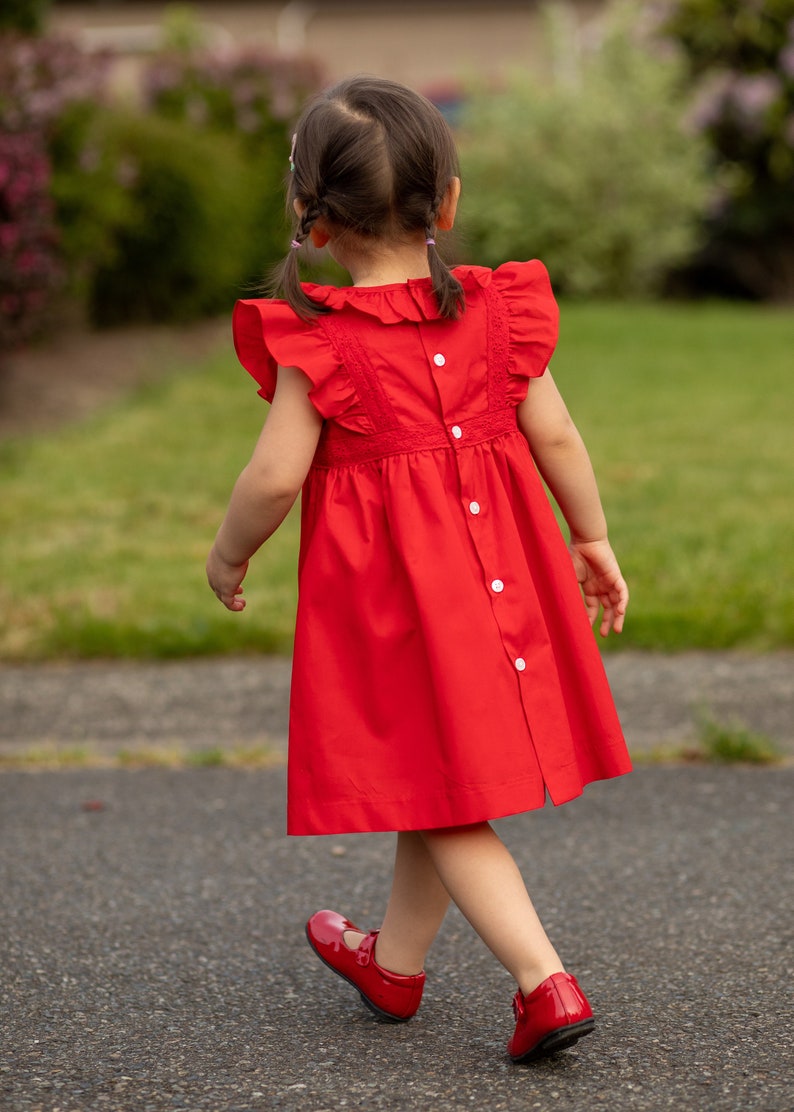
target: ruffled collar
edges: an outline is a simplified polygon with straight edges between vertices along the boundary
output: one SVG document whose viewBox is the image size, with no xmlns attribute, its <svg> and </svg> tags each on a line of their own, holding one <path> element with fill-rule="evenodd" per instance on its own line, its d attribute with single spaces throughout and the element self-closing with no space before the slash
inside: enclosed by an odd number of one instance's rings
<svg viewBox="0 0 794 1112">
<path fill-rule="evenodd" d="M 312 299 L 334 310 L 348 308 L 375 317 L 386 325 L 406 321 L 439 320 L 439 313 L 430 278 L 420 278 L 390 285 L 357 287 L 353 286 L 338 287 L 304 283 L 303 288 Z M 492 272 L 489 268 L 477 266 L 459 266 L 452 270 L 467 293 L 477 288 L 485 288 L 491 284 Z"/>
</svg>

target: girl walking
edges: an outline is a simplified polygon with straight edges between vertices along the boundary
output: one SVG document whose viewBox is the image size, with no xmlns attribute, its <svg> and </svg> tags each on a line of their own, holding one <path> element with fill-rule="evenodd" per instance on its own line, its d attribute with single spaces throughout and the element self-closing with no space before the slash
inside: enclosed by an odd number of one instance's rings
<svg viewBox="0 0 794 1112">
<path fill-rule="evenodd" d="M 237 354 L 271 405 L 262 434 L 236 485 L 206 566 L 210 585 L 226 608 L 241 612 L 248 561 L 277 528 L 302 490 L 299 592 L 291 698 L 288 781 L 288 833 L 298 835 L 395 830 L 398 838 L 391 895 L 379 930 L 363 931 L 336 911 L 319 911 L 307 923 L 308 940 L 322 961 L 352 984 L 375 1014 L 405 1021 L 418 1010 L 423 990 L 425 958 L 451 899 L 516 982 L 515 1027 L 507 1052 L 518 1063 L 570 1046 L 594 1027 L 590 1005 L 545 934 L 515 862 L 488 820 L 573 799 L 587 783 L 629 772 L 630 763 L 590 625 L 599 619 L 601 635 L 622 629 L 629 594 L 612 550 L 589 458 L 547 368 L 557 337 L 557 311 L 545 268 L 538 261 L 447 268 L 436 248 L 436 233 L 452 228 L 460 189 L 455 142 L 434 105 L 403 86 L 373 77 L 346 80 L 310 103 L 296 127 L 288 192 L 295 216 L 292 244 L 278 276 L 283 299 L 238 301 L 232 323 Z M 328 249 L 353 280 L 343 288 L 300 283 L 298 261 L 305 241 Z M 566 547 L 540 477 L 552 492 L 571 533 Z"/>
</svg>

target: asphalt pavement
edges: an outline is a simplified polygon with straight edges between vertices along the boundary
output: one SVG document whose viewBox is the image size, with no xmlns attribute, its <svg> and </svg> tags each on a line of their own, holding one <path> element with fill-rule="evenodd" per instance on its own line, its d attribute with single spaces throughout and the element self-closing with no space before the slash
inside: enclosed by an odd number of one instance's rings
<svg viewBox="0 0 794 1112">
<path fill-rule="evenodd" d="M 377 1023 L 352 990 L 317 961 L 304 941 L 304 920 L 318 907 L 337 907 L 364 927 L 376 926 L 388 891 L 392 835 L 285 838 L 283 760 L 257 769 L 91 767 L 48 769 L 44 763 L 0 774 L 0 1108 L 5 1112 L 164 1112 L 168 1110 L 423 1110 L 678 1110 L 790 1112 L 794 1105 L 792 1058 L 792 762 L 764 767 L 648 763 L 620 780 L 591 785 L 579 801 L 501 821 L 497 826 L 521 866 L 546 927 L 595 1007 L 597 1031 L 575 1047 L 541 1063 L 516 1068 L 506 1056 L 514 985 L 455 910 L 449 913 L 427 963 L 428 980 L 421 1012 L 406 1025 Z M 196 731 L 158 715 L 154 678 L 159 670 L 163 706 L 225 697 L 228 707 L 270 706 L 267 735 L 278 752 L 288 661 L 248 692 L 247 665 L 228 674 L 206 661 L 189 678 L 184 666 L 83 669 L 82 688 L 70 668 L 0 670 L 3 753 L 14 748 L 10 716 L 18 723 L 18 748 L 73 732 L 99 754 L 131 740 L 173 739 Z M 651 658 L 640 660 L 624 701 L 629 665 L 612 682 L 641 739 L 640 702 L 660 701 L 672 686 L 673 665 L 645 673 Z M 767 721 L 791 721 L 790 656 L 767 668 L 766 702 L 779 702 Z M 733 663 L 701 660 L 712 708 L 728 713 L 726 686 Z M 249 726 L 228 709 L 220 740 L 204 714 L 203 728 L 223 745 L 251 740 Z M 704 705 L 693 659 L 680 671 L 691 678 L 686 695 L 670 702 L 672 716 Z M 668 741 L 663 715 L 646 740 Z M 761 672 L 746 681 L 761 701 Z M 133 722 L 121 706 L 139 707 Z"/>
</svg>

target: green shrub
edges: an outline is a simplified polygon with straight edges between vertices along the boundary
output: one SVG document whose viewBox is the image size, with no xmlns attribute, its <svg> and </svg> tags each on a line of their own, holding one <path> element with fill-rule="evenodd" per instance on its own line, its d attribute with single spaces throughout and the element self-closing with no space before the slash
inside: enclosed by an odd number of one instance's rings
<svg viewBox="0 0 794 1112">
<path fill-rule="evenodd" d="M 284 210 L 284 195 L 292 126 L 308 96 L 320 89 L 323 80 L 316 64 L 308 58 L 280 56 L 262 48 L 245 48 L 239 51 L 218 53 L 191 45 L 191 33 L 181 35 L 188 46 L 153 57 L 143 75 L 144 98 L 149 110 L 197 130 L 237 137 L 254 174 L 258 229 L 249 242 L 248 267 L 258 278 L 285 254 L 289 240 Z"/>
<path fill-rule="evenodd" d="M 245 286 L 256 217 L 256 193 L 251 168 L 234 137 L 197 131 L 173 120 L 115 112 L 103 120 L 101 141 L 116 165 L 126 166 L 129 204 L 113 234 L 112 259 L 101 263 L 93 274 L 90 296 L 92 317 L 102 326 L 128 320 L 184 320 L 226 309 Z"/>
<path fill-rule="evenodd" d="M 118 257 L 117 231 L 133 221 L 133 199 L 130 191 L 134 170 L 131 161 L 109 146 L 106 137 L 108 110 L 85 101 L 66 106 L 50 128 L 49 148 L 52 164 L 51 196 L 54 201 L 59 232 L 60 254 L 67 271 L 69 293 L 81 303 L 86 301 L 98 268 L 112 265 Z"/>
<path fill-rule="evenodd" d="M 548 8 L 546 14 L 551 76 L 514 72 L 500 91 L 475 89 L 464 111 L 461 128 L 461 155 L 464 189 L 461 222 L 463 240 L 475 261 L 493 265 L 509 258 L 540 257 L 547 263 L 556 289 L 567 294 L 623 296 L 655 290 L 671 266 L 689 256 L 695 245 L 695 224 L 705 202 L 706 188 L 701 145 L 682 129 L 681 69 L 675 56 L 654 54 L 633 30 L 623 8 L 604 24 L 602 39 L 596 51 L 577 41 L 575 27 L 559 8 Z"/>
<path fill-rule="evenodd" d="M 42 31 L 46 14 L 50 5 L 48 0 L 3 0 L 0 10 L 0 31 L 14 31 L 26 34 L 37 34 Z"/>
</svg>

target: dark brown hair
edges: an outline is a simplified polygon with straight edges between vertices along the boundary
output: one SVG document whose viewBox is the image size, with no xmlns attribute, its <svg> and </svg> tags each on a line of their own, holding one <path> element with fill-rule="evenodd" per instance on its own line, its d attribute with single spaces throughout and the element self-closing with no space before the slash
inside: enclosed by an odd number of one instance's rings
<svg viewBox="0 0 794 1112">
<path fill-rule="evenodd" d="M 420 231 L 433 240 L 439 209 L 452 178 L 458 175 L 458 159 L 454 139 L 441 113 L 428 99 L 400 84 L 375 77 L 356 77 L 341 82 L 308 104 L 297 124 L 287 196 L 288 211 L 293 215 L 293 244 L 303 244 L 320 216 L 335 235 L 348 234 L 365 239 Z M 309 298 L 300 284 L 297 251 L 293 248 L 275 273 L 274 292 L 281 292 L 300 316 L 309 320 L 328 309 Z M 441 315 L 455 319 L 465 306 L 463 289 L 432 244 L 427 245 L 432 283 Z M 305 205 L 300 219 L 294 215 L 293 200 Z"/>
</svg>

